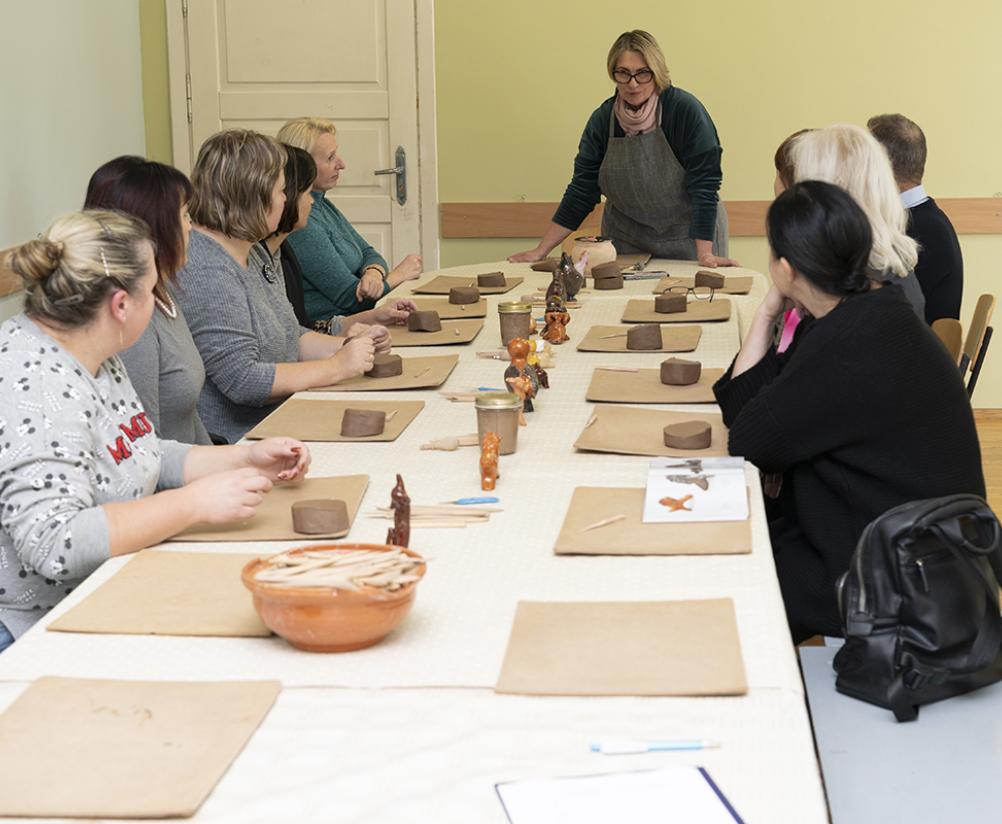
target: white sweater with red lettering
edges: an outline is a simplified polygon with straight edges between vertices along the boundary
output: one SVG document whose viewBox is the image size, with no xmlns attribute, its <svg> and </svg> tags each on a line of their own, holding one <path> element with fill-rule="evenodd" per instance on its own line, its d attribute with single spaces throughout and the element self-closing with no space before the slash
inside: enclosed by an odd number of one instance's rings
<svg viewBox="0 0 1002 824">
<path fill-rule="evenodd" d="M 17 638 L 109 557 L 109 532 L 102 504 L 133 499 L 183 484 L 183 462 L 191 446 L 158 439 L 117 356 L 104 362 L 94 377 L 68 352 L 23 314 L 0 324 L 0 621 Z"/>
</svg>

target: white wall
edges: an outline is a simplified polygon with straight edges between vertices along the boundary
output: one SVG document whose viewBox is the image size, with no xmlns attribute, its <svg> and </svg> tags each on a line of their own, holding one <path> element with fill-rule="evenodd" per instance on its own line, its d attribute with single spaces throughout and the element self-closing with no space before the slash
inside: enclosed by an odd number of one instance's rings
<svg viewBox="0 0 1002 824">
<path fill-rule="evenodd" d="M 14 245 L 43 231 L 57 215 L 81 208 L 88 178 L 99 165 L 117 154 L 145 154 L 138 0 L 0 0 L 0 30 L 3 34 L 0 50 L 0 249 Z M 9 315 L 11 301 L 2 301 L 0 315 Z"/>
</svg>

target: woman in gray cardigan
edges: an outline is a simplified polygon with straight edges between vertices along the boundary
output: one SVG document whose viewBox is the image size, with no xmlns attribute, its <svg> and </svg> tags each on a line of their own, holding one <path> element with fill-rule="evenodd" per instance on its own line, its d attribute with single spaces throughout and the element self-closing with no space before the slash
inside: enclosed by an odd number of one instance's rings
<svg viewBox="0 0 1002 824">
<path fill-rule="evenodd" d="M 45 236 L 13 250 L 6 263 L 21 277 L 25 290 L 25 312 L 0 325 L 0 649 L 4 649 L 109 557 L 128 553 L 160 542 L 197 523 L 224 523 L 250 518 L 274 481 L 298 478 L 309 468 L 309 452 L 301 442 L 286 438 L 267 439 L 248 446 L 191 446 L 160 439 L 130 382 L 118 354 L 140 338 L 153 312 L 157 276 L 149 233 L 143 223 L 122 213 L 93 210 L 68 215 L 56 221 Z"/>
</svg>

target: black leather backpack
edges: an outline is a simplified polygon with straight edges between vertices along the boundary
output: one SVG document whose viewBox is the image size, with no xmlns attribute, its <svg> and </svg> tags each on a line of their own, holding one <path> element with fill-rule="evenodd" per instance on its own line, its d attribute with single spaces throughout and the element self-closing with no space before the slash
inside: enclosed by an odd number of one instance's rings
<svg viewBox="0 0 1002 824">
<path fill-rule="evenodd" d="M 1002 680 L 1002 618 L 999 606 L 999 582 L 1002 578 L 1002 550 L 999 521 L 982 498 L 971 495 L 958 495 L 903 504 L 885 513 L 867 525 L 858 543 L 848 571 L 837 581 L 836 590 L 846 641 L 833 660 L 838 691 L 891 710 L 898 721 L 915 720 L 919 706 L 963 693 Z"/>
</svg>

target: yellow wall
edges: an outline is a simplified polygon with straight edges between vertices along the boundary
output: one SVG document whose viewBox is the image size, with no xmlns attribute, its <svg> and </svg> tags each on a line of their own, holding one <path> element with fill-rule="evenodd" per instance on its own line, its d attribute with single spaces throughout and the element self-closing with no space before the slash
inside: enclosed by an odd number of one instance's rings
<svg viewBox="0 0 1002 824">
<path fill-rule="evenodd" d="M 158 162 L 172 163 L 173 157 L 171 141 L 171 116 L 169 96 L 166 19 L 164 0 L 139 0 L 139 21 L 142 61 L 142 79 L 147 157 Z"/>
<path fill-rule="evenodd" d="M 563 192 L 585 119 L 613 90 L 605 72 L 605 57 L 613 39 L 623 30 L 645 27 L 660 40 L 675 84 L 696 94 L 714 117 L 724 148 L 724 199 L 766 199 L 772 197 L 773 153 L 780 140 L 799 128 L 839 122 L 864 123 L 871 114 L 899 110 L 919 122 L 931 147 L 925 185 L 935 197 L 1002 197 L 1002 106 L 998 105 L 1002 57 L 996 41 L 1002 22 L 1002 6 L 992 0 L 964 0 L 943 4 L 896 0 L 791 3 L 787 0 L 720 0 L 712 5 L 641 0 L 616 5 L 600 0 L 542 3 L 537 0 L 512 0 L 491 4 L 458 0 L 435 0 L 440 197 L 442 201 L 556 201 Z M 1002 266 L 1002 236 L 962 236 L 967 276 L 962 320 L 966 323 L 979 293 L 1002 293 L 996 273 Z M 524 239 L 442 240 L 442 265 L 496 259 L 532 244 Z M 1002 339 L 983 372 L 974 400 L 978 407 L 1002 407 Z M 731 253 L 745 264 L 764 271 L 768 251 L 762 238 L 738 238 L 731 241 Z"/>
</svg>

